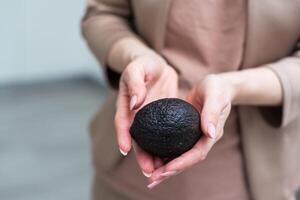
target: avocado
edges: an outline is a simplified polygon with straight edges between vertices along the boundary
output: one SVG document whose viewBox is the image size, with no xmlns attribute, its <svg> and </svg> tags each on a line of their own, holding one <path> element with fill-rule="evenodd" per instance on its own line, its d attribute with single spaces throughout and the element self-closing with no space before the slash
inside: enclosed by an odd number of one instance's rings
<svg viewBox="0 0 300 200">
<path fill-rule="evenodd" d="M 134 120 L 130 128 L 130 132 L 132 137 L 135 141 L 142 149 L 151 154 L 163 158 L 174 158 L 179 156 L 192 148 L 202 135 L 200 128 L 200 117 L 198 111 L 189 103 L 183 100 L 175 98 L 165 98 L 150 103 L 146 105 L 136 113 Z"/>
</svg>

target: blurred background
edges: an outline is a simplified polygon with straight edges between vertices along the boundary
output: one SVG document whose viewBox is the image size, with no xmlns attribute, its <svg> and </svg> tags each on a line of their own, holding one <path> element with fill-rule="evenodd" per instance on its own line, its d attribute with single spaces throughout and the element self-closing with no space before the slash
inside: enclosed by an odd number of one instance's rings
<svg viewBox="0 0 300 200">
<path fill-rule="evenodd" d="M 80 35 L 80 20 L 83 14 L 85 6 L 85 0 L 12 0 L 1 2 L 0 13 L 1 32 L 0 30 L 0 130 L 0 200 L 80 200 L 89 199 L 92 176 L 89 148 L 88 123 L 104 99 L 107 91 L 97 63 L 88 50 Z"/>
<path fill-rule="evenodd" d="M 0 183 L 0 200 L 84 200 L 90 198 L 90 189 L 92 178 L 92 173 L 88 132 L 88 123 L 91 118 L 103 101 L 107 93 L 107 88 L 104 83 L 102 74 L 96 61 L 87 48 L 80 34 L 80 20 L 84 12 L 85 0 L 12 0 L 1 2 L 0 13 L 1 30 L 0 35 Z"/>
</svg>

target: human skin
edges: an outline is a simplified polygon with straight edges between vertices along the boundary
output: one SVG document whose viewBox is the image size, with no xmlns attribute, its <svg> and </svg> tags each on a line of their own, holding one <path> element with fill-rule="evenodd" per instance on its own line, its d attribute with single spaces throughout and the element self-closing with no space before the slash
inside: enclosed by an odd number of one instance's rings
<svg viewBox="0 0 300 200">
<path fill-rule="evenodd" d="M 147 47 L 140 41 L 132 39 L 125 39 L 115 44 L 108 56 L 108 62 L 112 69 L 118 72 L 122 73 L 120 80 L 118 97 L 116 107 L 115 124 L 118 142 L 120 151 L 123 155 L 127 155 L 131 148 L 133 146 L 134 148 L 137 161 L 141 168 L 143 173 L 146 177 L 150 177 L 152 173 L 156 168 L 160 167 L 163 163 L 159 158 L 155 158 L 141 149 L 137 145 L 133 145 L 129 129 L 132 123 L 135 113 L 144 105 L 158 99 L 165 98 L 177 97 L 178 89 L 178 78 L 177 74 L 173 68 L 169 66 L 163 58 Z"/>
<path fill-rule="evenodd" d="M 212 147 L 223 135 L 224 126 L 231 109 L 231 105 L 251 105 L 278 106 L 282 104 L 283 96 L 280 81 L 272 70 L 266 67 L 259 67 L 251 69 L 208 75 L 195 85 L 187 95 L 186 100 L 194 105 L 198 110 L 201 116 L 201 126 L 204 136 L 196 144 L 192 149 L 171 161 L 165 164 L 158 158 L 154 158 L 142 150 L 136 144 L 134 147 L 137 161 L 145 176 L 149 178 L 149 183 L 148 188 L 153 188 L 164 180 L 181 172 L 204 160 Z M 119 92 L 117 103 L 117 110 L 115 118 L 115 122 L 117 138 L 120 150 L 123 155 L 127 155 L 131 148 L 132 144 L 132 140 L 129 131 L 135 112 L 145 104 L 157 99 L 168 97 L 176 97 L 178 90 L 178 78 L 176 73 L 172 67 L 170 67 L 164 59 L 140 41 L 134 38 L 124 38 L 115 43 L 109 53 L 108 58 L 108 64 L 114 70 L 121 73 Z"/>
</svg>

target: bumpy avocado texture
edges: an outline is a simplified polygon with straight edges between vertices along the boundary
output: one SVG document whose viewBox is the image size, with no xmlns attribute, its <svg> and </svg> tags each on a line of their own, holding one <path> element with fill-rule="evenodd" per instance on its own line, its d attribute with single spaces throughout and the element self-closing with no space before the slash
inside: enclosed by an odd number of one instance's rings
<svg viewBox="0 0 300 200">
<path fill-rule="evenodd" d="M 180 99 L 174 98 L 165 98 L 150 103 L 146 105 L 140 110 L 137 113 L 131 126 L 130 131 L 132 137 L 140 147 L 150 154 L 163 158 L 175 158 L 192 148 L 202 135 L 200 128 L 200 117 L 198 111 L 189 103 Z"/>
</svg>

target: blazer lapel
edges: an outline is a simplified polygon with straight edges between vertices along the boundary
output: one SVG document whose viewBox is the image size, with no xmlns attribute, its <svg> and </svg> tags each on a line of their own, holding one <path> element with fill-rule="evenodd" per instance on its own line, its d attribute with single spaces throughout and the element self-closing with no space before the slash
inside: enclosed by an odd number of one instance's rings
<svg viewBox="0 0 300 200">
<path fill-rule="evenodd" d="M 247 37 L 245 43 L 244 61 L 242 66 L 245 68 L 259 66 L 271 62 L 273 62 L 289 54 L 299 37 L 299 13 L 300 5 L 299 1 L 289 0 L 248 0 L 248 14 Z"/>
<path fill-rule="evenodd" d="M 265 123 L 258 110 L 253 107 L 246 107 L 244 106 L 239 108 L 243 148 L 247 170 L 248 179 L 253 198 L 258 200 L 265 199 L 286 199 L 286 190 L 287 192 L 283 161 L 284 159 L 283 150 L 285 147 L 285 134 L 282 134 L 282 129 L 274 129 Z M 290 54 L 300 35 L 299 18 L 300 20 L 300 2 L 289 0 L 248 0 L 248 17 L 244 56 L 242 68 L 246 68 L 257 67 L 269 63 L 274 62 Z"/>
</svg>

